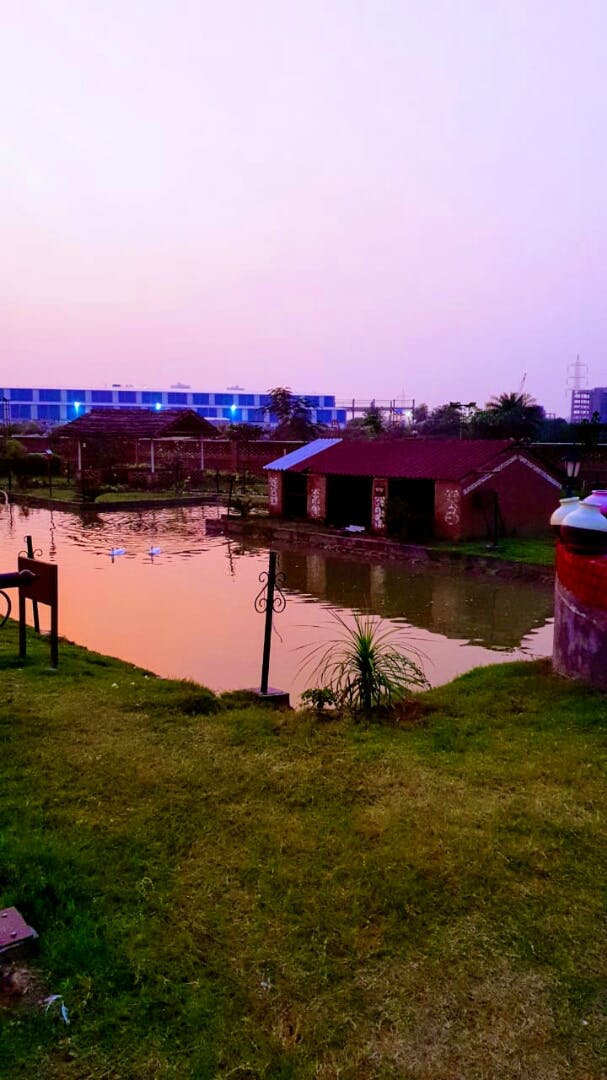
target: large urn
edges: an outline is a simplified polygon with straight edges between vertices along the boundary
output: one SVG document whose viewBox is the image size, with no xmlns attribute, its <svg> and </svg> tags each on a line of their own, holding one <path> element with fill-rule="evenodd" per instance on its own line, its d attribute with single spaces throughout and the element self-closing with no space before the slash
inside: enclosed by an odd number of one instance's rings
<svg viewBox="0 0 607 1080">
<path fill-rule="evenodd" d="M 595 505 L 599 507 L 603 515 L 607 517 L 607 490 L 603 489 L 597 489 L 592 491 L 590 495 L 583 501 L 588 505 Z"/>
<path fill-rule="evenodd" d="M 561 529 L 561 524 L 566 516 L 579 506 L 581 500 L 577 497 L 565 497 L 560 500 L 560 504 L 550 517 L 550 525 L 556 535 L 560 537 Z"/>
<path fill-rule="evenodd" d="M 607 517 L 603 516 L 599 506 L 584 499 L 578 507 L 565 516 L 561 524 L 561 538 L 568 548 L 580 554 L 595 555 L 607 553 Z"/>
</svg>

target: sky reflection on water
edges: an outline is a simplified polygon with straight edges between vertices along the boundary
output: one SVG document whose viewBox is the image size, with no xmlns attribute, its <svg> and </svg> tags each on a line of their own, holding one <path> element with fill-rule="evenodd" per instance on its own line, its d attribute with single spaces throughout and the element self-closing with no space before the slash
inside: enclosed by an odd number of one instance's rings
<svg viewBox="0 0 607 1080">
<path fill-rule="evenodd" d="M 267 566 L 267 551 L 205 534 L 205 520 L 218 514 L 215 507 L 177 508 L 155 511 L 79 515 L 11 507 L 0 510 L 2 569 L 11 569 L 28 533 L 44 559 L 60 564 L 60 634 L 95 650 L 128 660 L 161 675 L 192 678 L 218 690 L 259 684 L 264 619 L 254 611 L 253 602 L 259 588 L 259 575 Z M 550 655 L 552 647 L 552 589 L 546 585 L 500 580 L 438 569 L 414 568 L 406 564 L 366 563 L 308 551 L 284 550 L 279 557 L 286 578 L 287 608 L 276 620 L 269 682 L 296 695 L 310 682 L 299 669 L 307 647 L 336 635 L 331 608 L 348 617 L 354 611 L 371 611 L 397 626 L 423 656 L 426 673 L 432 684 L 440 684 L 477 665 L 510 659 Z M 124 549 L 124 554 L 111 556 L 112 549 Z"/>
</svg>

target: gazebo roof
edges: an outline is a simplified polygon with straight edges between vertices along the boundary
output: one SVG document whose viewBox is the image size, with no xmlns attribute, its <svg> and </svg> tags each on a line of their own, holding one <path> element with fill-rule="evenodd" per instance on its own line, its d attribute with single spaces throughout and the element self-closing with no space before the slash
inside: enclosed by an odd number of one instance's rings
<svg viewBox="0 0 607 1080">
<path fill-rule="evenodd" d="M 158 410 L 138 408 L 122 408 L 100 407 L 92 409 L 87 413 L 56 429 L 55 436 L 69 438 L 118 437 L 148 439 L 195 436 L 202 437 L 217 437 L 220 433 L 211 423 L 191 409 L 168 409 Z"/>
</svg>

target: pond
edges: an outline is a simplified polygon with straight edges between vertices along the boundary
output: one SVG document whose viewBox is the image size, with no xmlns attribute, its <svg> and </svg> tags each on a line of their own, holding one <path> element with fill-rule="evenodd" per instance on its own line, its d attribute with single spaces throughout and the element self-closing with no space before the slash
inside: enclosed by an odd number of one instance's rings
<svg viewBox="0 0 607 1080">
<path fill-rule="evenodd" d="M 163 676 L 192 678 L 217 690 L 259 685 L 264 618 L 252 606 L 260 587 L 259 574 L 267 568 L 268 550 L 206 534 L 206 521 L 217 516 L 216 506 L 82 515 L 17 507 L 0 508 L 1 570 L 12 570 L 29 533 L 41 559 L 59 564 L 60 635 L 89 648 L 125 659 Z M 280 568 L 285 573 L 287 604 L 284 613 L 275 616 L 269 683 L 296 695 L 312 683 L 308 672 L 300 667 L 309 648 L 336 635 L 333 609 L 350 618 L 353 612 L 370 611 L 400 630 L 412 651 L 420 653 L 426 676 L 436 686 L 476 666 L 503 660 L 548 656 L 552 649 L 552 588 L 546 584 L 494 579 L 438 567 L 413 567 L 406 563 L 373 563 L 294 549 L 280 551 Z M 112 549 L 123 549 L 124 553 L 111 555 Z"/>
</svg>

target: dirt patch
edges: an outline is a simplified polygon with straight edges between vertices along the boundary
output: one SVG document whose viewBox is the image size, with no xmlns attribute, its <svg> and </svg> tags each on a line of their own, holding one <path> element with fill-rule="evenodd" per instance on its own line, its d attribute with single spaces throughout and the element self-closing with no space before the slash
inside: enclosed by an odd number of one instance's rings
<svg viewBox="0 0 607 1080">
<path fill-rule="evenodd" d="M 0 965 L 0 1012 L 19 1009 L 38 1008 L 43 1004 L 48 994 L 48 990 L 39 974 L 33 968 L 22 962 Z"/>
</svg>

